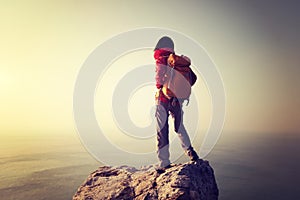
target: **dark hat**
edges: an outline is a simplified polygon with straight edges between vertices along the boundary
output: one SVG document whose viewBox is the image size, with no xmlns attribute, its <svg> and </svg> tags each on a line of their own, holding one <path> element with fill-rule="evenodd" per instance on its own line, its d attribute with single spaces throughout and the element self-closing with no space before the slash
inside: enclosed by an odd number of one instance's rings
<svg viewBox="0 0 300 200">
<path fill-rule="evenodd" d="M 154 50 L 161 49 L 169 49 L 173 51 L 174 51 L 174 44 L 173 40 L 169 37 L 167 36 L 163 36 L 165 37 L 160 38 L 156 45 Z"/>
</svg>

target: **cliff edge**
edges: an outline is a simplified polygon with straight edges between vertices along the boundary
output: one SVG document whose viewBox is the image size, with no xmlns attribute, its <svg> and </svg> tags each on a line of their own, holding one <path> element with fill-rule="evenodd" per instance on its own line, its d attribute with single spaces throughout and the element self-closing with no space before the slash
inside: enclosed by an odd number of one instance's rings
<svg viewBox="0 0 300 200">
<path fill-rule="evenodd" d="M 207 161 L 199 160 L 196 162 L 190 162 L 182 164 L 175 164 L 164 172 L 160 174 L 151 166 L 145 167 L 139 170 L 135 168 L 126 166 L 114 167 L 104 166 L 100 167 L 89 175 L 87 179 L 78 189 L 73 198 L 73 200 L 89 200 L 112 199 L 144 200 L 167 199 L 182 199 L 213 200 L 218 199 L 218 190 L 213 170 Z"/>
</svg>

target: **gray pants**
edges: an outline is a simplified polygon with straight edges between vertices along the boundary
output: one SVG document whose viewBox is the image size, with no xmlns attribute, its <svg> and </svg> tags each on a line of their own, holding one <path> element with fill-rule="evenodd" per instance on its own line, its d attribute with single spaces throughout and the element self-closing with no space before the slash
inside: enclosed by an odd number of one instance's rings
<svg viewBox="0 0 300 200">
<path fill-rule="evenodd" d="M 170 113 L 174 120 L 174 128 L 180 140 L 182 148 L 186 151 L 191 145 L 190 139 L 185 128 L 183 124 L 183 120 L 182 101 L 172 98 L 167 102 L 163 102 L 159 100 L 157 101 L 156 114 L 155 114 L 157 121 L 157 142 L 158 140 L 157 147 L 157 151 L 159 162 L 160 167 L 164 167 L 170 164 L 170 160 L 169 159 L 170 155 L 169 150 L 169 129 L 168 118 Z"/>
</svg>

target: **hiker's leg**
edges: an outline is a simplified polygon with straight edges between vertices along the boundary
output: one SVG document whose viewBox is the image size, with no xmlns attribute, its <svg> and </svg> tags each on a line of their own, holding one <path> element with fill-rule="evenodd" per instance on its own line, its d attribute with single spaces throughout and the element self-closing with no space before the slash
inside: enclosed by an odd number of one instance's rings
<svg viewBox="0 0 300 200">
<path fill-rule="evenodd" d="M 193 148 L 191 144 L 189 136 L 183 124 L 183 117 L 182 102 L 178 101 L 178 102 L 172 111 L 173 111 L 172 114 L 174 118 L 174 123 L 175 131 L 178 135 L 179 138 L 181 142 L 181 145 L 185 152 L 189 157 L 192 161 L 195 161 L 199 159 L 199 158 L 196 152 Z"/>
<path fill-rule="evenodd" d="M 178 101 L 177 101 L 175 105 L 175 106 L 172 107 L 172 115 L 174 119 L 174 127 L 175 131 L 177 134 L 180 140 L 182 148 L 186 151 L 191 145 L 190 139 L 188 134 L 184 126 L 183 121 L 183 115 L 182 106 L 182 102 Z"/>
<path fill-rule="evenodd" d="M 169 134 L 168 115 L 169 117 L 168 108 L 168 103 L 160 102 L 160 100 L 156 108 L 156 112 L 157 130 L 157 151 L 160 167 L 165 167 L 169 165 L 170 163 L 169 156 L 170 158 L 169 147 L 169 137 L 168 139 Z"/>
</svg>

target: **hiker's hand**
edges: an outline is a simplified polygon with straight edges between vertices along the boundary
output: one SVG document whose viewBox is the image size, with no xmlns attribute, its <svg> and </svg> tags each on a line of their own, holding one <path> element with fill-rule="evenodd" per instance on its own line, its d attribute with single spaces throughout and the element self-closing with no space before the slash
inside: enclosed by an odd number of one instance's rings
<svg viewBox="0 0 300 200">
<path fill-rule="evenodd" d="M 160 88 L 156 90 L 155 95 L 155 100 L 158 100 L 160 95 L 161 89 L 162 88 Z"/>
<path fill-rule="evenodd" d="M 170 66 L 174 67 L 175 63 L 175 55 L 174 54 L 170 54 L 167 61 Z"/>
</svg>

